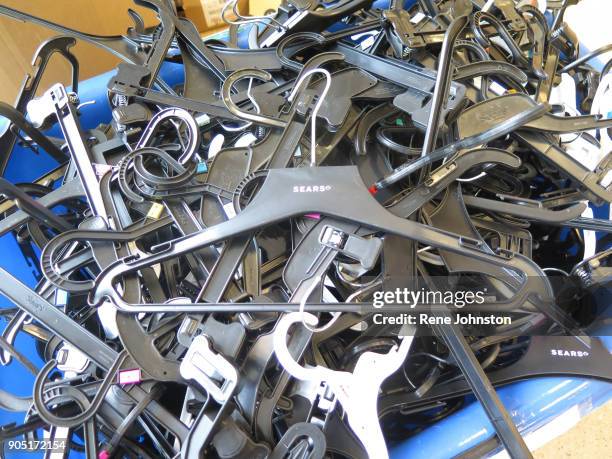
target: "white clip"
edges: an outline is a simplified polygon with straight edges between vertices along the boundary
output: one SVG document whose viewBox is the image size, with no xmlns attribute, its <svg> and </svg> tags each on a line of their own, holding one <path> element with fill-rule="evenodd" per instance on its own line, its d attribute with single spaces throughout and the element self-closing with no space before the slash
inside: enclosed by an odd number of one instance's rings
<svg viewBox="0 0 612 459">
<path fill-rule="evenodd" d="M 238 374 L 234 366 L 221 355 L 213 351 L 207 338 L 203 335 L 198 335 L 193 341 L 180 365 L 179 370 L 182 377 L 186 379 L 190 379 L 195 381 L 205 389 L 217 402 L 222 403 L 227 401 L 233 393 L 238 381 Z"/>
<path fill-rule="evenodd" d="M 86 355 L 78 349 L 72 345 L 64 342 L 59 349 L 56 358 L 58 362 L 57 369 L 66 373 L 66 376 L 75 376 L 84 372 L 88 366 L 90 362 Z"/>
<path fill-rule="evenodd" d="M 363 445 L 369 457 L 384 459 L 388 458 L 388 452 L 378 418 L 377 401 L 380 388 L 384 380 L 398 370 L 407 357 L 413 338 L 412 336 L 404 336 L 399 346 L 394 346 L 386 355 L 367 351 L 360 356 L 353 372 L 337 371 L 321 366 L 306 368 L 297 363 L 290 354 L 287 345 L 287 337 L 289 329 L 293 324 L 304 322 L 311 327 L 317 326 L 318 319 L 310 313 L 293 312 L 285 315 L 279 321 L 273 334 L 273 346 L 278 359 L 287 372 L 297 379 L 306 381 L 327 382 L 346 412 L 349 424 Z"/>
</svg>

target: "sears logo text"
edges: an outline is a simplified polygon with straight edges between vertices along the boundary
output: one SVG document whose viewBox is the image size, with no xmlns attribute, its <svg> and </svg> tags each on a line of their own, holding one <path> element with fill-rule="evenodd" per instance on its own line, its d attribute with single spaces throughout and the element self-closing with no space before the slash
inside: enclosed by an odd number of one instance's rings
<svg viewBox="0 0 612 459">
<path fill-rule="evenodd" d="M 551 349 L 551 355 L 561 357 L 588 357 L 589 353 L 585 351 L 567 350 L 555 349 Z"/>
<path fill-rule="evenodd" d="M 330 185 L 297 185 L 293 187 L 293 193 L 317 193 L 330 191 L 333 187 Z"/>
</svg>

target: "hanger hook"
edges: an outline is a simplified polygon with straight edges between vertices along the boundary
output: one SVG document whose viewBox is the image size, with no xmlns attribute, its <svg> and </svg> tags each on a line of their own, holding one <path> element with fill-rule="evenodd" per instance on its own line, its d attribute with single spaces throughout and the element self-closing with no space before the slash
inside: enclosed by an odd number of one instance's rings
<svg viewBox="0 0 612 459">
<path fill-rule="evenodd" d="M 225 131 L 230 132 L 238 132 L 243 130 L 249 127 L 253 124 L 251 121 L 247 121 L 241 125 L 233 127 L 224 124 L 219 120 L 218 123 Z M 253 105 L 255 109 L 258 115 L 261 111 L 260 107 L 256 100 L 253 96 L 252 92 L 252 88 L 253 78 L 249 78 L 249 83 L 247 89 L 247 96 Z"/>
<path fill-rule="evenodd" d="M 327 70 L 320 68 L 315 68 L 304 73 L 297 82 L 292 91 L 288 99 L 289 102 L 292 102 L 298 90 L 304 83 L 304 81 L 312 75 L 316 73 L 324 75 L 326 79 L 326 84 L 311 114 L 311 142 L 310 167 L 316 167 L 316 117 L 328 93 L 331 83 L 331 74 Z"/>
<path fill-rule="evenodd" d="M 229 111 L 236 116 L 242 119 L 250 121 L 256 124 L 265 126 L 285 128 L 287 124 L 286 122 L 272 117 L 245 111 L 238 107 L 231 99 L 231 92 L 234 84 L 240 80 L 247 78 L 257 78 L 266 81 L 271 81 L 272 77 L 270 73 L 266 71 L 257 69 L 244 69 L 231 73 L 226 79 L 222 87 L 222 98 L 224 103 Z"/>
<path fill-rule="evenodd" d="M 60 417 L 51 412 L 45 405 L 44 389 L 45 381 L 48 376 L 55 367 L 58 362 L 54 359 L 50 360 L 40 371 L 35 381 L 34 390 L 34 404 L 39 415 L 44 421 L 50 424 L 66 427 L 75 427 L 86 422 L 94 416 L 103 402 L 108 391 L 115 380 L 115 376 L 129 355 L 125 349 L 117 354 L 115 361 L 109 369 L 96 394 L 90 404 L 79 414 L 69 417 Z"/>
<path fill-rule="evenodd" d="M 238 10 L 237 0 L 228 0 L 224 5 L 221 12 L 221 18 L 226 24 L 239 26 L 243 24 L 254 23 L 265 23 L 266 19 L 273 23 L 278 27 L 283 30 L 287 30 L 286 26 L 274 18 L 274 13 L 268 15 L 260 16 L 242 16 Z M 231 5 L 232 9 L 238 20 L 234 21 L 226 17 L 226 13 Z"/>
<path fill-rule="evenodd" d="M 304 294 L 299 306 L 299 312 L 301 320 L 302 325 L 308 330 L 313 333 L 316 333 L 324 331 L 331 327 L 337 320 L 341 313 L 339 311 L 332 313 L 332 318 L 325 324 L 319 327 L 312 327 L 311 325 L 312 321 L 310 317 L 306 320 L 305 306 L 308 299 L 314 290 L 320 283 L 323 279 L 321 275 L 317 275 L 313 280 L 311 284 L 308 288 Z M 317 321 L 313 324 L 316 325 Z"/>
</svg>

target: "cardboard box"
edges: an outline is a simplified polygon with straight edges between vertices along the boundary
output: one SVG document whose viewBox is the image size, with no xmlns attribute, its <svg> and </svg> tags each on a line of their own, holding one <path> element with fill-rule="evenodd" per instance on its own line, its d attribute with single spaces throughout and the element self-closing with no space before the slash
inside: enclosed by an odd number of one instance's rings
<svg viewBox="0 0 612 459">
<path fill-rule="evenodd" d="M 251 0 L 249 4 L 249 14 L 256 16 L 260 16 L 265 14 L 269 10 L 276 10 L 280 4 L 282 0 Z"/>
<path fill-rule="evenodd" d="M 207 29 L 217 28 L 225 25 L 225 24 L 221 17 L 221 13 L 223 8 L 226 3 L 226 0 L 201 0 L 201 6 Z M 238 0 L 238 10 L 241 15 L 248 15 L 249 1 L 247 0 Z M 231 7 L 227 14 L 228 18 L 233 20 L 237 18 L 235 15 L 231 13 Z"/>
<path fill-rule="evenodd" d="M 133 27 L 133 23 L 127 12 L 129 7 L 141 14 L 147 27 L 155 25 L 159 22 L 154 11 L 134 4 L 132 0 L 114 0 L 107 2 L 84 0 L 1 0 L 2 5 L 90 34 L 109 35 L 125 34 L 128 27 Z M 0 23 L 0 101 L 13 104 L 26 74 L 32 71 L 32 56 L 42 42 L 53 36 L 57 36 L 58 32 L 33 23 L 18 21 L 8 17 L 0 16 Z M 84 41 L 79 40 L 72 50 L 79 62 L 79 78 L 83 80 L 115 68 L 120 61 L 116 56 Z M 44 91 L 52 84 L 59 82 L 66 84 L 70 84 L 70 67 L 65 59 L 55 56 L 50 61 L 38 91 Z"/>
<path fill-rule="evenodd" d="M 199 32 L 207 29 L 206 24 L 204 17 L 200 0 L 174 0 L 177 7 L 187 19 L 194 23 Z"/>
</svg>

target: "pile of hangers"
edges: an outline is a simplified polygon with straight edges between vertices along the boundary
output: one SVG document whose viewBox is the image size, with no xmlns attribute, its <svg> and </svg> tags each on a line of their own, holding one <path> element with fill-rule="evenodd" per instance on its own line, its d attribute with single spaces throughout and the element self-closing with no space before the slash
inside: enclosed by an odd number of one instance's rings
<svg viewBox="0 0 612 459">
<path fill-rule="evenodd" d="M 608 205 L 612 201 L 611 60 L 601 68 L 594 64 L 612 45 L 580 57 L 579 38 L 562 20 L 570 1 L 424 0 L 413 2 L 287 0 L 264 17 L 243 16 L 233 0 L 222 11 L 230 31 L 221 39 L 202 40 L 194 25 L 177 14 L 172 1 L 135 0 L 136 5 L 156 11 L 160 24 L 146 30 L 138 13 L 130 10 L 135 26 L 119 37 L 87 34 L 2 6 L 0 14 L 53 29 L 61 35 L 42 43 L 15 106 L 0 104 L 9 125 L 0 138 L 1 170 L 29 149 L 57 164 L 29 184 L 0 178 L 0 234 L 13 240 L 35 269 L 35 286 L 0 267 L 1 316 L 0 381 L 20 364 L 33 374 L 32 395 L 25 398 L 0 390 L 0 409 L 23 413 L 21 421 L 0 427 L 2 448 L 49 438 L 70 454 L 84 451 L 87 458 L 384 458 L 405 440 L 460 409 L 472 392 L 484 407 L 498 435 L 476 454 L 504 447 L 514 459 L 531 454 L 492 387 L 544 375 L 570 375 L 612 380 L 609 352 L 596 335 L 602 326 L 602 295 L 612 275 Z M 111 112 L 79 98 L 79 65 L 70 49 L 78 40 L 91 43 L 122 59 L 104 89 Z M 39 87 L 49 59 L 58 53 L 72 65 L 72 86 Z M 551 348 L 589 352 L 590 359 L 554 359 Z M 23 351 L 15 337 L 24 335 L 36 343 L 34 356 Z M 170 84 L 164 76 L 168 66 L 180 66 L 181 82 Z M 483 326 L 460 322 L 467 316 L 491 320 Z M 83 122 L 82 113 L 101 113 L 94 124 Z M 406 320 L 422 312 L 432 324 Z"/>
</svg>

